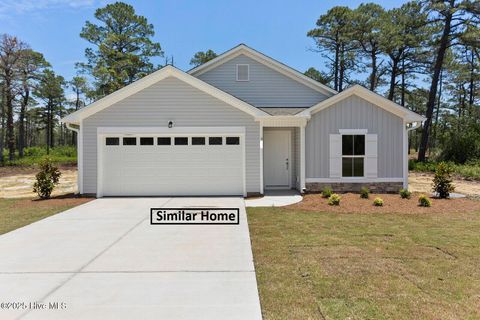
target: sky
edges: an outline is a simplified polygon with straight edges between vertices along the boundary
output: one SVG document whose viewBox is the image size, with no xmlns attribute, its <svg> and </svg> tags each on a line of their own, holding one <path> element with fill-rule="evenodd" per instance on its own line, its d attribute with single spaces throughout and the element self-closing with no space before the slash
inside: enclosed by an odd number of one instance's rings
<svg viewBox="0 0 480 320">
<path fill-rule="evenodd" d="M 233 1 L 223 0 L 179 0 L 159 1 L 147 0 L 125 1 L 134 6 L 137 14 L 145 16 L 155 29 L 154 40 L 160 43 L 167 57 L 173 57 L 175 66 L 183 70 L 190 70 L 189 62 L 195 52 L 211 49 L 217 53 L 221 53 L 241 43 L 245 44 L 302 72 L 313 66 L 318 69 L 323 69 L 324 62 L 318 53 L 312 51 L 314 44 L 305 34 L 313 28 L 318 17 L 332 7 L 342 5 L 354 8 L 364 1 L 354 0 L 327 1 L 323 0 L 270 1 L 254 0 Z M 75 63 L 84 60 L 84 50 L 89 44 L 78 36 L 86 20 L 95 22 L 94 10 L 114 1 L 98 0 L 0 0 L 0 32 L 17 36 L 37 51 L 41 52 L 52 65 L 55 71 L 69 80 L 76 74 Z M 387 8 L 401 5 L 405 0 L 385 1 L 371 1 L 382 5 Z M 155 60 L 159 64 L 164 64 L 165 58 Z"/>
</svg>

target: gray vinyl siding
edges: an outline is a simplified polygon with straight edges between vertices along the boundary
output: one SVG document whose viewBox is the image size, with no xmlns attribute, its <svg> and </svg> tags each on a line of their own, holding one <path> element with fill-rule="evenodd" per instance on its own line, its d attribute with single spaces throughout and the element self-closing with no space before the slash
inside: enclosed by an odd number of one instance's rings
<svg viewBox="0 0 480 320">
<path fill-rule="evenodd" d="M 198 78 L 255 106 L 260 107 L 308 107 L 326 99 L 326 95 L 315 90 L 274 70 L 269 67 L 254 60 L 244 55 L 240 55 L 198 76 Z M 236 81 L 236 64 L 249 64 L 250 68 L 249 73 L 250 77 L 250 81 Z"/>
<path fill-rule="evenodd" d="M 253 117 L 173 77 L 169 77 L 83 120 L 84 165 L 83 174 L 84 193 L 96 193 L 97 189 L 97 127 L 116 127 L 123 126 L 138 127 L 142 126 L 149 127 L 166 127 L 171 119 L 176 127 L 219 127 L 238 126 L 245 127 L 246 133 L 245 143 L 246 163 L 246 184 L 247 192 L 255 193 L 260 191 L 260 184 L 259 123 L 255 122 Z"/>
<path fill-rule="evenodd" d="M 403 120 L 399 117 L 357 96 L 351 96 L 329 107 L 314 114 L 308 123 L 306 129 L 306 178 L 329 178 L 329 134 L 339 134 L 339 129 L 368 129 L 368 133 L 377 134 L 378 138 L 378 178 L 398 178 L 403 176 Z"/>
</svg>

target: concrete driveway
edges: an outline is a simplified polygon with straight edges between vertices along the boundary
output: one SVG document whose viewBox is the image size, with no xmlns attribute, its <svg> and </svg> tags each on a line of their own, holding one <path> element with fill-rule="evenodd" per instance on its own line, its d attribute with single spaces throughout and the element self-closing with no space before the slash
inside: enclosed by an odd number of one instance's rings
<svg viewBox="0 0 480 320">
<path fill-rule="evenodd" d="M 96 200 L 0 236 L 0 319 L 262 319 L 243 198 L 105 198 Z M 240 207 L 240 225 L 168 225 L 150 225 L 150 207 Z M 35 302 L 46 303 L 45 309 L 41 309 Z M 5 305 L 9 302 L 19 303 L 15 305 Z"/>
</svg>

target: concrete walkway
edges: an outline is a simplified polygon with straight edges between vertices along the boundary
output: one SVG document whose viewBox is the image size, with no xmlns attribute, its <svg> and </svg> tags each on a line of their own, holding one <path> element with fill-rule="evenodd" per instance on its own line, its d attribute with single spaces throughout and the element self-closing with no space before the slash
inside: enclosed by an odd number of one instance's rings
<svg viewBox="0 0 480 320">
<path fill-rule="evenodd" d="M 277 207 L 290 205 L 302 201 L 302 196 L 295 190 L 279 190 L 275 191 L 269 190 L 271 191 L 266 191 L 264 196 L 259 198 L 246 199 L 245 202 L 246 207 Z"/>
<path fill-rule="evenodd" d="M 18 302 L 27 304 L 36 302 L 57 303 L 59 309 L 41 310 L 4 308 L 0 309 L 0 319 L 262 319 L 243 198 L 106 198 L 96 200 L 0 236 L 0 295 L 3 302 Z M 150 225 L 149 215 L 151 207 L 240 207 L 240 225 L 214 225 L 178 226 Z"/>
</svg>

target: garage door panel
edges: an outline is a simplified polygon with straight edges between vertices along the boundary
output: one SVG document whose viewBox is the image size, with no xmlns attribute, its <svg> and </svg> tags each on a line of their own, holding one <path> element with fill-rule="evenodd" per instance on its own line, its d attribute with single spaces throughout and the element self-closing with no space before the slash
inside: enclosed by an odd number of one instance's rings
<svg viewBox="0 0 480 320">
<path fill-rule="evenodd" d="M 104 196 L 181 195 L 243 195 L 244 189 L 244 149 L 242 145 L 208 145 L 208 137 L 205 138 L 206 145 L 191 145 L 191 139 L 188 140 L 189 145 L 157 145 L 156 137 L 154 145 L 144 145 L 124 146 L 120 138 L 120 145 L 112 146 L 106 146 L 104 140 L 100 139 L 104 144 L 102 148 L 101 167 L 102 190 Z M 222 144 L 227 140 L 222 137 Z M 174 135 L 170 141 L 174 143 Z M 140 139 L 136 138 L 138 144 Z"/>
</svg>

